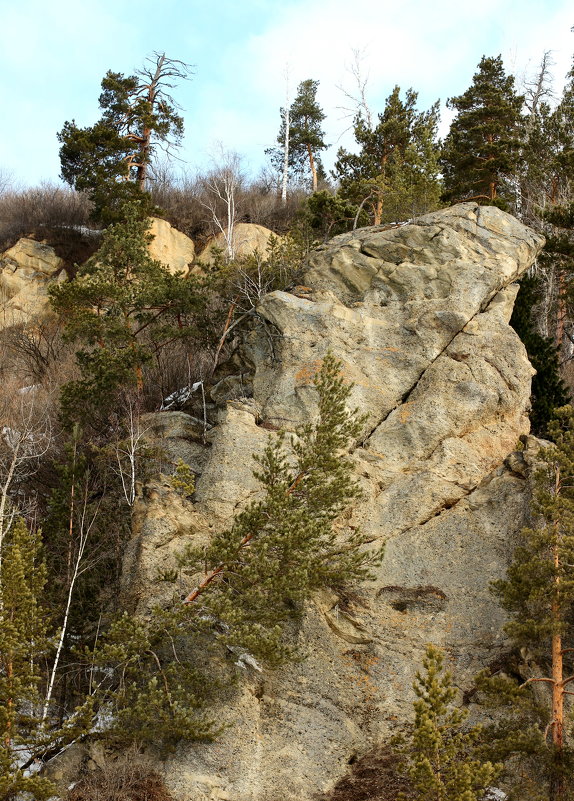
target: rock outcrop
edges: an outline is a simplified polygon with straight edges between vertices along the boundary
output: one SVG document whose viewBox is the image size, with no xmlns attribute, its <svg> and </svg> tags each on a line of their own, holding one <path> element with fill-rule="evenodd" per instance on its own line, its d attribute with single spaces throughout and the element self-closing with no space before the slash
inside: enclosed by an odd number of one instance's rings
<svg viewBox="0 0 574 801">
<path fill-rule="evenodd" d="M 26 324 L 49 314 L 49 302 L 47 290 L 51 282 L 65 279 L 64 262 L 50 245 L 28 238 L 21 238 L 16 244 L 0 256 L 0 328 L 22 323 Z"/>
<path fill-rule="evenodd" d="M 528 506 L 524 455 L 515 451 L 519 438 L 527 433 L 531 368 L 519 338 L 508 324 L 520 275 L 529 267 L 542 243 L 540 237 L 500 210 L 469 203 L 431 214 L 405 226 L 365 228 L 336 238 L 312 254 L 305 282 L 311 290 L 304 298 L 278 291 L 264 297 L 258 310 L 263 322 L 249 334 L 244 353 L 253 370 L 253 397 L 228 403 L 217 426 L 207 434 L 208 448 L 205 464 L 198 466 L 196 499 L 181 511 L 167 484 L 152 486 L 147 511 L 143 497 L 129 560 L 129 574 L 143 593 L 157 565 L 165 566 L 186 537 L 208 538 L 210 531 L 225 526 L 257 490 L 251 458 L 277 427 L 292 429 L 315 413 L 313 376 L 328 348 L 342 361 L 345 376 L 354 383 L 353 403 L 369 417 L 353 454 L 364 495 L 340 526 L 360 527 L 374 544 L 386 543 L 386 554 L 375 580 L 341 595 L 325 590 L 310 605 L 299 636 L 308 658 L 283 670 L 244 676 L 234 704 L 218 711 L 218 720 L 231 725 L 213 745 L 182 745 L 165 766 L 168 783 L 178 798 L 229 799 L 236 801 L 310 801 L 331 788 L 356 758 L 383 742 L 412 714 L 412 680 L 428 641 L 444 647 L 460 688 L 470 687 L 474 673 L 504 652 L 503 615 L 489 591 L 489 582 L 503 575 Z"/>
<path fill-rule="evenodd" d="M 66 280 L 66 261 L 57 254 L 56 249 L 47 243 L 25 237 L 18 240 L 15 245 L 0 255 L 0 328 L 18 324 L 31 324 L 43 318 L 51 314 L 47 290 L 52 282 Z M 168 268 L 170 272 L 195 273 L 202 271 L 195 263 L 195 247 L 191 239 L 160 218 L 151 218 L 150 232 L 154 237 L 149 246 L 150 255 Z M 96 247 L 90 242 L 88 256 Z M 101 232 L 89 232 L 93 239 Z"/>
<path fill-rule="evenodd" d="M 267 252 L 270 238 L 274 236 L 277 237 L 271 230 L 261 225 L 250 223 L 236 223 L 233 229 L 233 244 L 235 255 L 239 257 L 248 256 L 253 254 L 257 251 L 264 257 Z M 226 245 L 226 241 L 223 233 L 218 233 L 214 238 L 210 240 L 199 256 L 199 262 L 207 266 L 212 264 L 214 260 L 213 252 L 214 248 L 225 249 Z"/>
<path fill-rule="evenodd" d="M 152 257 L 168 267 L 171 273 L 181 272 L 186 273 L 190 271 L 195 258 L 195 247 L 193 241 L 187 236 L 173 227 L 165 220 L 153 217 L 149 231 L 154 237 L 149 246 L 149 252 Z"/>
</svg>

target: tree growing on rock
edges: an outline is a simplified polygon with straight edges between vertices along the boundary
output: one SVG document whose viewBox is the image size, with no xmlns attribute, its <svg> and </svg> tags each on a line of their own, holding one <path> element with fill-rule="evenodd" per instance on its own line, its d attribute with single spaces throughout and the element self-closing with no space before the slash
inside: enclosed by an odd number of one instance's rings
<svg viewBox="0 0 574 801">
<path fill-rule="evenodd" d="M 516 193 L 511 181 L 516 174 L 521 156 L 522 128 L 521 110 L 525 99 L 514 90 L 514 78 L 505 74 L 502 57 L 492 58 L 483 57 L 474 76 L 472 85 L 461 95 L 449 99 L 448 106 L 456 110 L 457 115 L 444 142 L 441 160 L 445 189 L 442 199 L 453 202 L 471 200 L 498 205 L 505 209 L 513 201 Z"/>
<path fill-rule="evenodd" d="M 289 657 L 292 650 L 284 643 L 284 630 L 289 621 L 300 617 L 306 600 L 315 589 L 326 585 L 335 586 L 363 579 L 369 575 L 369 566 L 382 559 L 382 551 L 369 552 L 363 548 L 365 539 L 356 531 L 343 543 L 332 525 L 345 507 L 360 493 L 352 472 L 352 463 L 346 452 L 361 430 L 363 419 L 346 408 L 351 389 L 340 374 L 341 364 L 328 353 L 313 382 L 318 394 L 318 419 L 298 429 L 290 444 L 292 459 L 285 447 L 285 437 L 281 434 L 270 440 L 262 456 L 256 459 L 259 465 L 256 475 L 264 492 L 263 500 L 251 503 L 236 519 L 231 529 L 215 536 L 207 551 L 189 551 L 184 560 L 185 565 L 207 566 L 206 575 L 185 601 L 191 615 L 208 616 L 221 622 L 228 633 L 220 635 L 229 645 L 241 647 L 273 665 Z"/>
<path fill-rule="evenodd" d="M 102 116 L 93 126 L 79 128 L 74 121 L 66 122 L 59 133 L 61 172 L 62 179 L 79 191 L 87 192 L 94 205 L 93 217 L 106 225 L 121 218 L 122 206 L 130 200 L 139 199 L 142 203 L 142 212 L 151 209 L 151 201 L 147 189 L 154 157 L 158 147 L 168 152 L 179 144 L 183 133 L 183 122 L 170 91 L 178 80 L 188 79 L 192 68 L 184 62 L 168 58 L 164 53 L 155 53 L 141 70 L 130 76 L 108 71 L 102 82 L 102 92 L 99 99 Z"/>
<path fill-rule="evenodd" d="M 305 603 L 315 589 L 324 586 L 338 586 L 365 578 L 382 553 L 365 551 L 365 539 L 355 531 L 346 537 L 335 531 L 333 524 L 347 504 L 359 494 L 347 451 L 363 423 L 346 405 L 351 389 L 340 375 L 341 364 L 328 354 L 314 382 L 318 396 L 318 419 L 299 428 L 288 455 L 283 435 L 276 436 L 257 461 L 262 497 L 239 514 L 231 528 L 215 536 L 207 549 L 190 548 L 180 559 L 184 575 L 205 573 L 199 584 L 182 602 L 178 599 L 171 609 L 155 609 L 148 621 L 122 616 L 105 636 L 102 647 L 88 658 L 102 673 L 101 691 L 113 714 L 108 731 L 110 736 L 156 743 L 160 737 L 168 745 L 180 739 L 212 739 L 219 730 L 209 714 L 209 705 L 218 692 L 218 679 L 228 678 L 222 669 L 221 648 L 241 667 L 276 666 L 294 657 L 297 653 L 287 629 L 301 619 Z M 185 491 L 192 489 L 187 478 L 173 482 Z"/>
<path fill-rule="evenodd" d="M 132 202 L 124 211 L 125 221 L 113 224 L 106 230 L 100 250 L 81 267 L 73 281 L 55 285 L 49 291 L 54 310 L 63 318 L 67 338 L 81 343 L 77 356 L 82 378 L 65 384 L 62 395 L 62 409 L 67 420 L 83 422 L 99 410 L 105 413 L 114 397 L 114 393 L 123 385 L 133 385 L 140 391 L 144 390 L 143 367 L 169 343 L 190 335 L 194 330 L 194 313 L 202 306 L 194 279 L 173 273 L 149 255 L 148 246 L 151 238 L 148 219 L 142 219 L 140 205 Z"/>
</svg>

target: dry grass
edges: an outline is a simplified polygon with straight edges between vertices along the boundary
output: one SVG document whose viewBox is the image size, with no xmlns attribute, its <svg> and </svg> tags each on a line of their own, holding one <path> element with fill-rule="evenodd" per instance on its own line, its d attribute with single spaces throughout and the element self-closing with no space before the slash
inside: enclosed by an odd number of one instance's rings
<svg viewBox="0 0 574 801">
<path fill-rule="evenodd" d="M 109 763 L 103 767 L 86 773 L 65 796 L 65 801 L 173 801 L 173 797 L 168 791 L 160 775 L 149 767 L 134 761 L 134 756 L 131 752 L 117 760 Z"/>
<path fill-rule="evenodd" d="M 399 772 L 397 755 L 389 748 L 382 748 L 371 751 L 353 762 L 348 773 L 338 781 L 332 792 L 322 797 L 321 801 L 395 801 L 402 792 L 408 798 L 409 785 L 407 779 Z"/>
<path fill-rule="evenodd" d="M 5 249 L 10 246 L 22 236 L 34 235 L 38 238 L 44 238 L 43 233 L 51 229 L 58 229 L 63 232 L 71 230 L 76 226 L 88 225 L 90 206 L 86 196 L 69 189 L 54 184 L 44 183 L 38 187 L 22 189 L 9 188 L 0 193 L 0 249 Z"/>
</svg>

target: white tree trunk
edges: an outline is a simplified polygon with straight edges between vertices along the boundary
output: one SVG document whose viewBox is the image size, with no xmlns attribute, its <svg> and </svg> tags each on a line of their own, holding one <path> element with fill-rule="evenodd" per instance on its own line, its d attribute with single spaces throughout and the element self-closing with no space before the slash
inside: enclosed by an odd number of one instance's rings
<svg viewBox="0 0 574 801">
<path fill-rule="evenodd" d="M 88 489 L 86 484 L 83 502 L 82 514 L 80 524 L 80 534 L 76 556 L 68 590 L 64 617 L 58 639 L 58 643 L 43 707 L 41 721 L 45 722 L 47 717 L 56 677 L 67 630 L 73 595 L 77 579 L 88 568 L 82 566 L 86 547 L 91 530 L 98 514 L 99 504 L 90 521 L 86 521 L 86 517 L 88 501 Z M 74 506 L 70 507 L 70 528 L 73 528 Z"/>
<path fill-rule="evenodd" d="M 284 151 L 284 158 L 282 182 L 282 190 L 281 197 L 283 205 L 286 205 L 287 199 L 288 168 L 289 164 L 289 141 L 290 113 L 288 102 L 288 98 L 287 96 L 285 110 L 285 128 Z"/>
</svg>

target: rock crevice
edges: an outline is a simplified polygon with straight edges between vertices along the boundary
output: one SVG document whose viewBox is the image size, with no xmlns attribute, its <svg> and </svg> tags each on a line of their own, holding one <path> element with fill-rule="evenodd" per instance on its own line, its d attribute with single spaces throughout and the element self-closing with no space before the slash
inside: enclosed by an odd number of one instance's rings
<svg viewBox="0 0 574 801">
<path fill-rule="evenodd" d="M 231 724 L 217 745 L 182 746 L 166 767 L 167 780 L 178 797 L 232 798 L 236 801 L 309 801 L 334 786 L 352 760 L 381 744 L 412 715 L 412 680 L 428 641 L 444 648 L 462 686 L 504 649 L 503 614 L 489 590 L 489 582 L 504 575 L 519 530 L 527 513 L 527 493 L 521 456 L 513 455 L 520 437 L 527 433 L 531 370 L 522 342 L 508 324 L 519 278 L 532 263 L 543 242 L 540 237 L 500 210 L 468 202 L 393 228 L 367 228 L 337 237 L 310 256 L 306 297 L 276 291 L 263 298 L 257 312 L 279 331 L 271 357 L 264 329 L 253 329 L 244 346 L 253 371 L 253 398 L 228 403 L 210 437 L 211 445 L 198 479 L 195 505 L 186 512 L 198 539 L 229 524 L 234 514 L 258 491 L 251 460 L 280 426 L 292 430 L 317 412 L 312 379 L 328 349 L 342 362 L 344 375 L 354 386 L 350 404 L 369 417 L 353 455 L 363 496 L 341 522 L 341 537 L 347 525 L 360 528 L 371 541 L 386 542 L 386 555 L 374 581 L 354 588 L 346 599 L 326 590 L 310 604 L 299 637 L 307 656 L 303 662 L 244 683 L 233 706 L 221 709 L 221 722 Z M 164 550 L 174 549 L 177 537 L 166 544 L 168 532 L 151 518 L 170 505 L 165 493 L 138 516 L 138 537 L 148 537 L 154 548 L 132 548 L 131 576 L 137 573 L 136 553 L 168 565 Z M 153 569 L 140 561 L 138 570 Z"/>
</svg>

